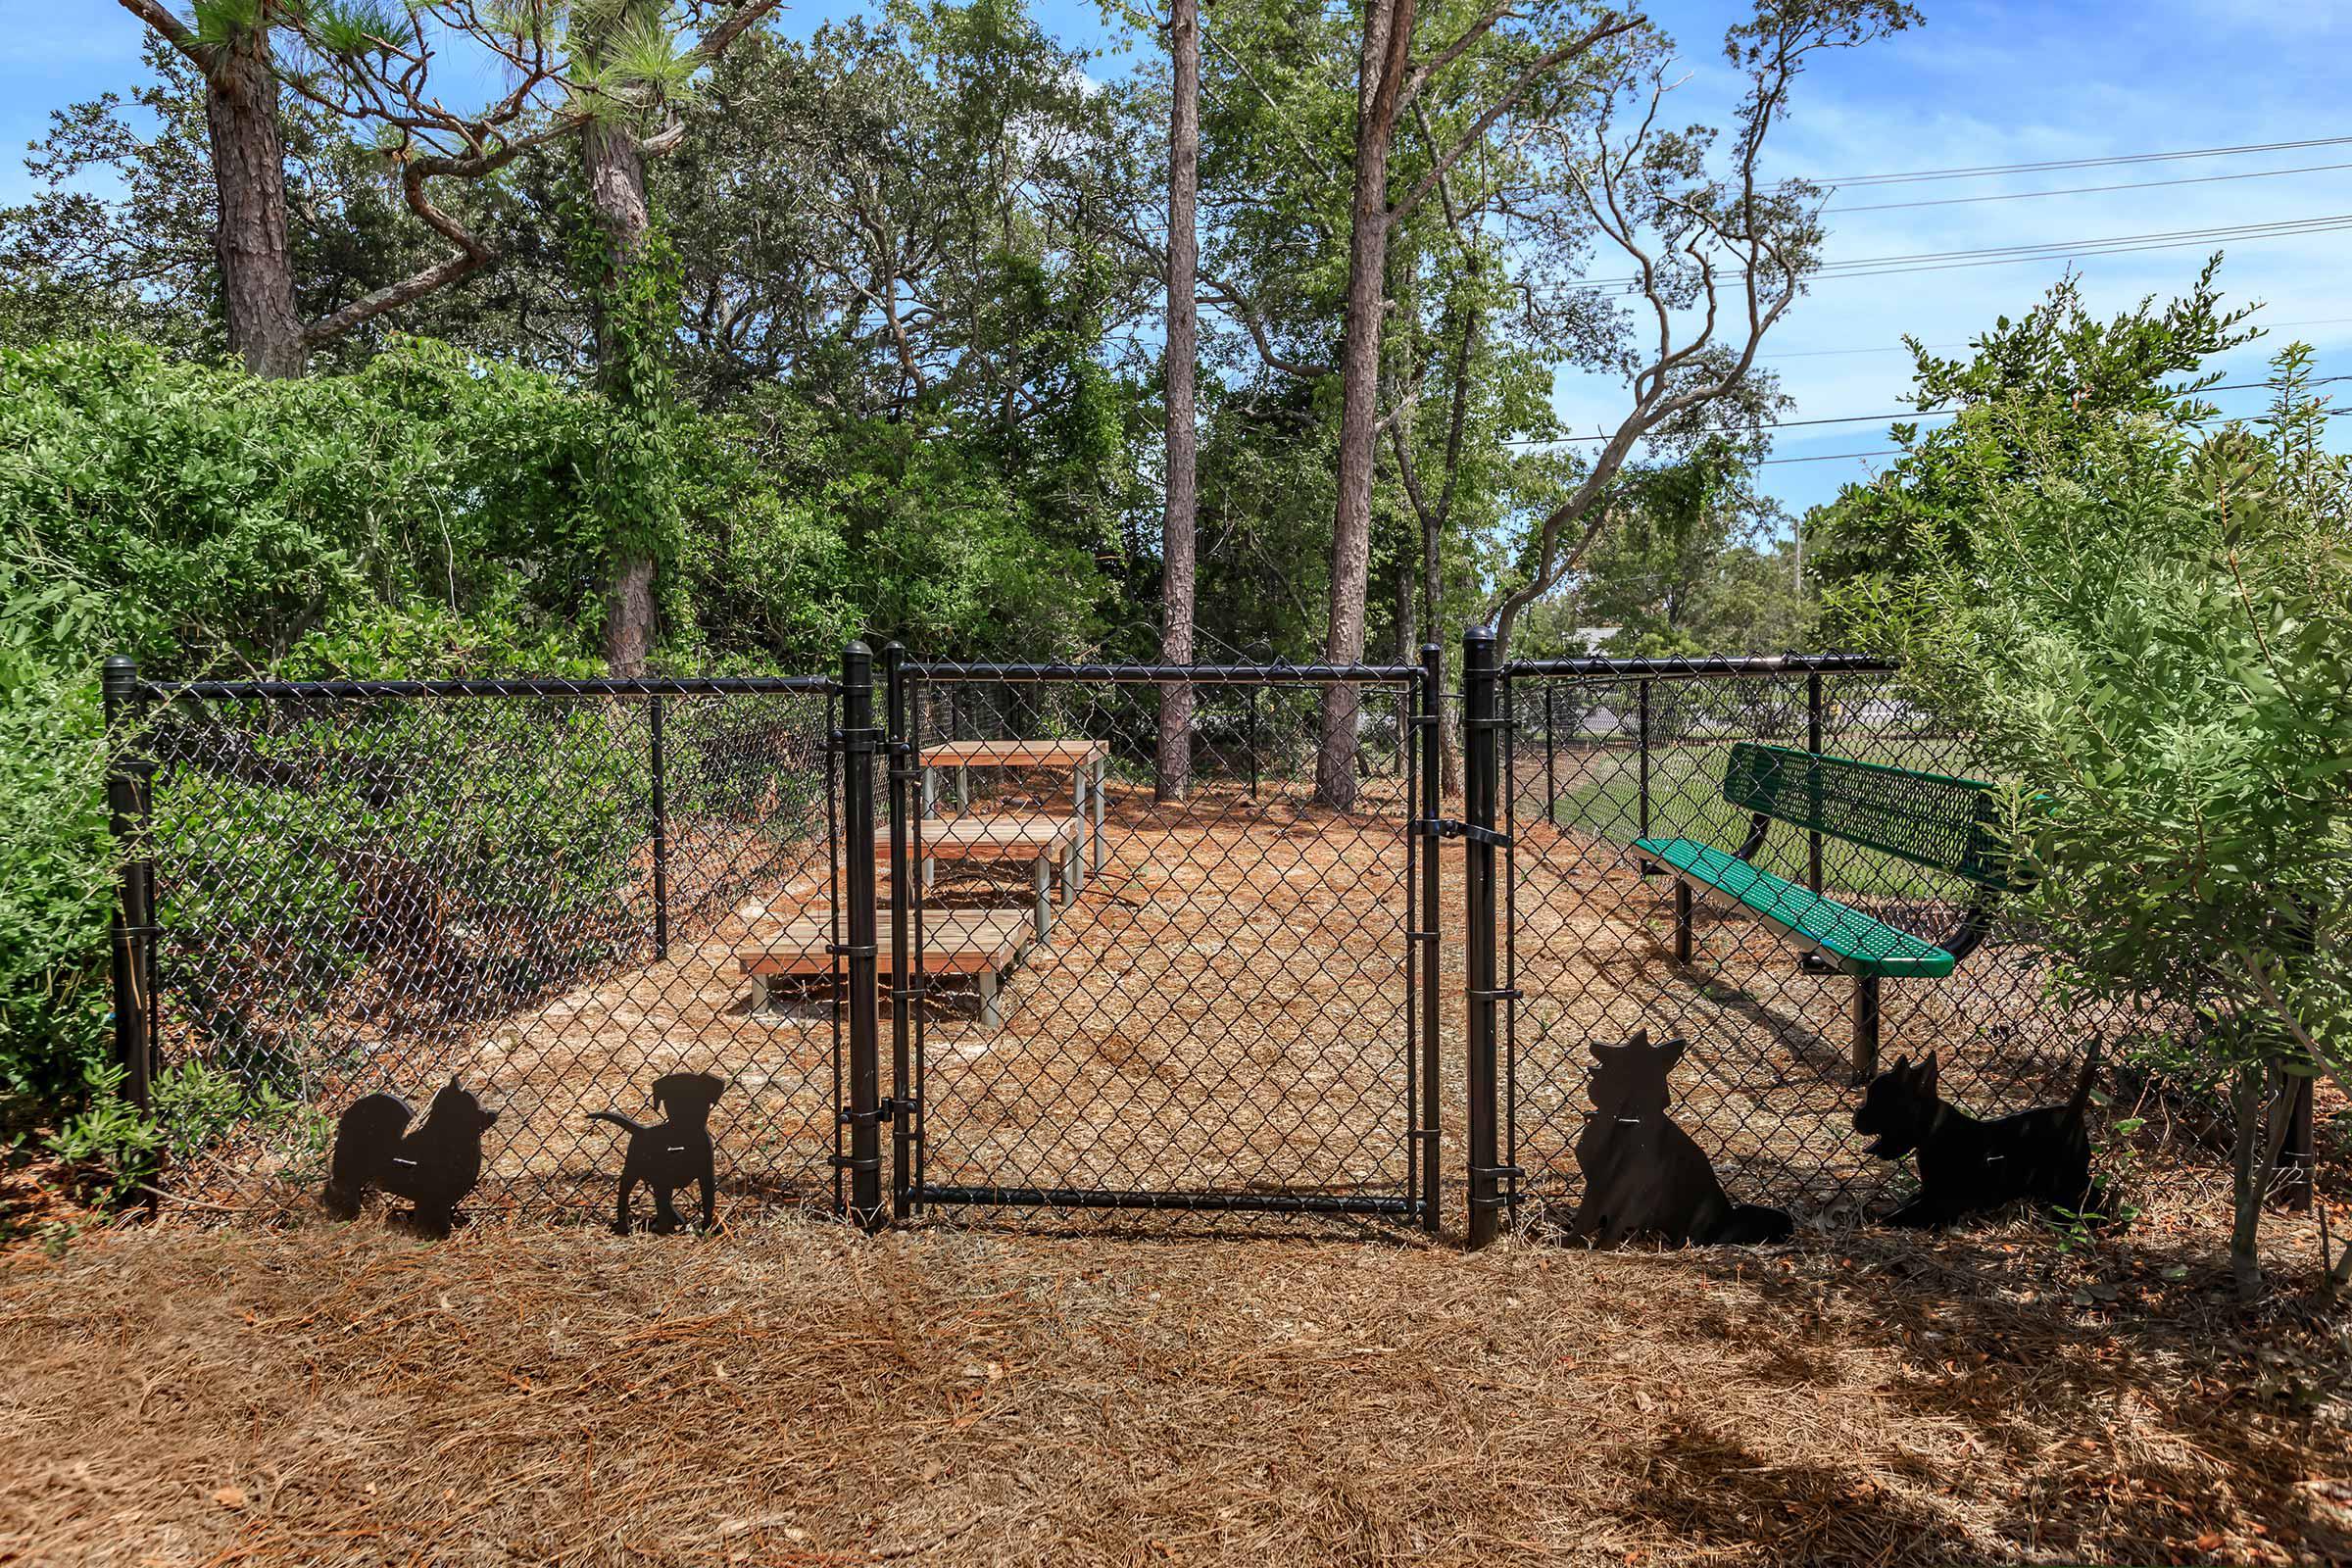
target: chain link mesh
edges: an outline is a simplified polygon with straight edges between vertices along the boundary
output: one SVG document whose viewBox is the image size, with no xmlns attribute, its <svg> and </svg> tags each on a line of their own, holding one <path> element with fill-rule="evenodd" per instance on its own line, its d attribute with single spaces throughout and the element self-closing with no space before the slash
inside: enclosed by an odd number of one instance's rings
<svg viewBox="0 0 2352 1568">
<path fill-rule="evenodd" d="M 1315 803 L 1317 719 L 1327 682 L 1278 665 L 1162 682 L 1130 668 L 1005 680 L 990 668 L 930 664 L 908 670 L 906 856 L 889 891 L 929 870 L 918 917 L 922 995 L 905 1021 L 921 1114 L 908 1174 L 918 1202 L 1045 1202 L 1071 1207 L 1250 1208 L 1407 1212 L 1416 1199 L 1417 867 L 1414 670 L 1393 670 L 1358 687 L 1355 802 L 1343 810 Z M 1191 783 L 1181 800 L 1154 799 L 1160 705 L 1173 699 L 1192 706 Z"/>
<path fill-rule="evenodd" d="M 1966 737 L 1940 729 L 1886 670 L 1638 678 L 1512 673 L 1504 680 L 1506 810 L 1512 838 L 1506 983 L 1522 993 L 1507 1018 L 1506 1119 L 1525 1215 L 1579 1191 L 1573 1147 L 1591 1109 L 1586 1087 L 1590 1042 L 1620 1042 L 1638 1028 L 1690 1041 L 1675 1076 L 1677 1121 L 1712 1158 L 1733 1198 L 1847 1221 L 1891 1202 L 1910 1188 L 1907 1168 L 1867 1157 L 1852 1127 L 1851 978 L 1807 964 L 1800 949 L 1748 913 L 1697 898 L 1692 962 L 1673 962 L 1673 878 L 1632 849 L 1639 838 L 1686 838 L 1733 851 L 1749 836 L 1750 810 L 1724 798 L 1727 754 L 1737 742 L 1756 742 L 1933 774 L 1982 778 Z M 2092 1045 L 2101 1046 L 2110 1095 L 2134 1119 L 2182 1101 L 2182 1086 L 2159 1084 L 2126 1065 L 2128 1042 L 2178 1028 L 2180 1021 L 2111 1004 L 2065 1004 L 2055 999 L 2049 956 L 2029 923 L 2008 914 L 1948 978 L 1883 981 L 1881 1060 L 1939 1052 L 1942 1096 L 1974 1114 L 1994 1116 L 2067 1097 Z M 1775 824 L 1752 863 L 1933 943 L 1955 931 L 1978 890 L 1963 878 L 1784 822 Z"/>
<path fill-rule="evenodd" d="M 532 1210 L 610 1205 L 621 1135 L 585 1117 L 606 1108 L 651 1123 L 650 1082 L 667 1071 L 711 1071 L 729 1082 L 711 1116 L 724 1203 L 834 1202 L 841 999 L 825 935 L 836 878 L 832 685 L 816 681 L 262 685 L 150 689 L 144 743 L 153 762 L 149 839 L 157 900 L 155 1016 L 161 1112 L 201 1164 L 181 1178 L 234 1195 L 320 1179 L 336 1113 L 358 1096 L 388 1089 L 419 1107 L 454 1075 L 499 1113 L 471 1208 Z M 798 1007 L 751 1011 L 743 956 L 772 948 L 806 908 L 821 925 L 791 940 L 818 950 Z"/>
</svg>

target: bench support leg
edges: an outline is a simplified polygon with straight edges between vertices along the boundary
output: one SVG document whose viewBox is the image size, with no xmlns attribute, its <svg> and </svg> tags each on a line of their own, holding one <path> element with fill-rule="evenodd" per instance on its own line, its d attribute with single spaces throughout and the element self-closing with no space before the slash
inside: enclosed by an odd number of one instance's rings
<svg viewBox="0 0 2352 1568">
<path fill-rule="evenodd" d="M 970 804 L 969 766 L 959 764 L 956 771 L 956 796 L 958 812 L 968 811 Z"/>
<path fill-rule="evenodd" d="M 1856 975 L 1851 1007 L 1853 1082 L 1858 1085 L 1868 1083 L 1877 1074 L 1881 1032 L 1881 1004 L 1880 977 L 1875 974 Z"/>
<path fill-rule="evenodd" d="M 1693 895 L 1689 883 L 1677 879 L 1674 885 L 1674 910 L 1675 920 L 1674 958 L 1677 963 L 1687 964 L 1691 961 L 1693 950 Z"/>
<path fill-rule="evenodd" d="M 1034 922 L 1037 942 L 1042 945 L 1049 941 L 1052 915 L 1051 856 L 1040 854 L 1034 863 Z"/>
<path fill-rule="evenodd" d="M 979 996 L 979 1020 L 983 1027 L 993 1030 L 1001 1026 L 1001 1011 L 999 1004 L 999 975 L 993 967 L 983 967 L 976 976 Z"/>
<path fill-rule="evenodd" d="M 770 1003 L 770 993 L 768 980 L 763 974 L 755 973 L 749 976 L 750 988 L 750 1013 L 756 1016 L 768 1010 Z"/>
</svg>

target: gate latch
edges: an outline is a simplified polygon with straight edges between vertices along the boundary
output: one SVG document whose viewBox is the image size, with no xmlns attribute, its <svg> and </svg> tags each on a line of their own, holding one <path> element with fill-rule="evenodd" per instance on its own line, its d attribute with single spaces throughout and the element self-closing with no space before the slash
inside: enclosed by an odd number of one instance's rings
<svg viewBox="0 0 2352 1568">
<path fill-rule="evenodd" d="M 1490 828 L 1451 818 L 1417 819 L 1412 830 L 1425 836 L 1442 839 L 1460 838 L 1503 849 L 1510 849 L 1514 845 L 1511 836 Z"/>
</svg>

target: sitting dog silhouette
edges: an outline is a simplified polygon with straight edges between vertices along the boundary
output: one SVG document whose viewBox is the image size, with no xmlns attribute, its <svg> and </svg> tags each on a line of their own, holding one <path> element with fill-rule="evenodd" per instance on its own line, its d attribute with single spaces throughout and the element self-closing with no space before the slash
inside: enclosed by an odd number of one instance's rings
<svg viewBox="0 0 2352 1568">
<path fill-rule="evenodd" d="M 1614 1246 L 1636 1236 L 1655 1237 L 1673 1245 L 1746 1244 L 1784 1240 L 1793 1232 L 1790 1215 L 1779 1209 L 1731 1202 L 1701 1149 L 1670 1119 L 1668 1074 L 1688 1047 L 1681 1038 L 1653 1047 L 1642 1029 L 1622 1046 L 1591 1045 L 1596 1067 L 1589 1074 L 1593 1110 L 1574 1149 L 1584 1179 L 1584 1195 L 1565 1228 L 1570 1237 Z"/>
<path fill-rule="evenodd" d="M 591 1113 L 590 1120 L 603 1120 L 627 1132 L 629 1139 L 618 1188 L 614 1225 L 615 1233 L 626 1234 L 631 1228 L 633 1191 L 641 1182 L 651 1190 L 656 1206 L 651 1228 L 659 1232 L 675 1231 L 681 1223 L 671 1195 L 689 1182 L 700 1183 L 701 1228 L 708 1230 L 714 1221 L 714 1147 L 707 1125 L 712 1104 L 726 1087 L 725 1081 L 708 1073 L 675 1073 L 657 1079 L 651 1096 L 667 1119 L 648 1126 L 612 1110 Z"/>
<path fill-rule="evenodd" d="M 339 1120 L 322 1202 L 338 1218 L 355 1218 L 367 1190 L 371 1187 L 412 1200 L 409 1222 L 427 1234 L 446 1238 L 455 1223 L 457 1205 L 479 1180 L 483 1132 L 498 1120 L 500 1112 L 488 1109 L 453 1076 L 448 1085 L 436 1093 L 420 1125 L 407 1132 L 415 1113 L 407 1102 L 389 1092 L 367 1095 L 346 1108 Z"/>
<path fill-rule="evenodd" d="M 1921 1192 L 1886 1218 L 1889 1225 L 1941 1228 L 1966 1215 L 2029 1199 L 2048 1208 L 2094 1215 L 2103 1207 L 2103 1195 L 2090 1175 L 2090 1146 L 2084 1117 L 2096 1068 L 2096 1054 L 2086 1060 L 2071 1099 L 2063 1105 L 2042 1105 L 1988 1121 L 1973 1117 L 1938 1098 L 1938 1057 L 1932 1052 L 1917 1064 L 1905 1055 L 1872 1081 L 1852 1118 L 1855 1130 L 1875 1137 L 1864 1152 L 1892 1161 L 1916 1152 Z"/>
</svg>

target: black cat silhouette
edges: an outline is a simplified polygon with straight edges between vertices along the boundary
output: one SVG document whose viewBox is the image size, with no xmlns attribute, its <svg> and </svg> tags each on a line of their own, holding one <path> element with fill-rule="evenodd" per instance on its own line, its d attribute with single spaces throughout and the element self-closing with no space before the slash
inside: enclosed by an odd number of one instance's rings
<svg viewBox="0 0 2352 1568">
<path fill-rule="evenodd" d="M 412 1200 L 409 1222 L 431 1236 L 446 1237 L 454 1226 L 457 1206 L 480 1179 L 482 1133 L 499 1119 L 499 1111 L 485 1109 L 455 1076 L 434 1096 L 423 1120 L 413 1133 L 407 1130 L 415 1114 L 407 1102 L 389 1093 L 370 1094 L 354 1102 L 340 1116 L 330 1160 L 330 1175 L 321 1200 L 338 1218 L 355 1218 L 369 1187 Z"/>
<path fill-rule="evenodd" d="M 1852 1118 L 1855 1130 L 1875 1137 L 1864 1152 L 1892 1161 L 1916 1152 L 1921 1193 L 1886 1218 L 1889 1225 L 1941 1228 L 1968 1214 L 2030 1199 L 2049 1208 L 2095 1215 L 2103 1207 L 2103 1195 L 2090 1174 L 2091 1150 L 2084 1117 L 2096 1067 L 2096 1055 L 2086 1060 L 2072 1097 L 2064 1105 L 2042 1105 L 1992 1120 L 1981 1120 L 1942 1101 L 1937 1094 L 1937 1055 L 1933 1052 L 1916 1064 L 1905 1055 L 1872 1081 Z"/>
<path fill-rule="evenodd" d="M 617 1192 L 614 1230 L 625 1235 L 631 1227 L 633 1191 L 641 1182 L 651 1190 L 656 1206 L 651 1228 L 662 1232 L 675 1231 L 681 1223 L 671 1195 L 689 1182 L 698 1183 L 702 1201 L 701 1227 L 708 1230 L 714 1221 L 714 1147 L 707 1124 L 711 1107 L 727 1084 L 710 1073 L 674 1073 L 660 1078 L 654 1083 L 651 1097 L 668 1119 L 646 1126 L 614 1111 L 591 1112 L 591 1120 L 602 1120 L 627 1131 L 629 1139 Z"/>
<path fill-rule="evenodd" d="M 1668 1075 L 1688 1047 L 1681 1038 L 1653 1047 L 1642 1029 L 1622 1046 L 1591 1045 L 1596 1065 L 1588 1076 L 1594 1109 L 1574 1149 L 1584 1180 L 1584 1196 L 1564 1228 L 1570 1237 L 1614 1247 L 1636 1236 L 1655 1237 L 1672 1245 L 1745 1244 L 1784 1240 L 1793 1232 L 1790 1215 L 1779 1209 L 1731 1202 L 1700 1148 L 1670 1119 Z"/>
</svg>

